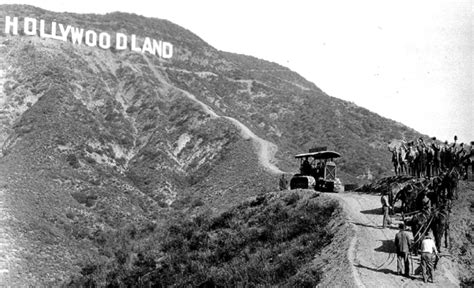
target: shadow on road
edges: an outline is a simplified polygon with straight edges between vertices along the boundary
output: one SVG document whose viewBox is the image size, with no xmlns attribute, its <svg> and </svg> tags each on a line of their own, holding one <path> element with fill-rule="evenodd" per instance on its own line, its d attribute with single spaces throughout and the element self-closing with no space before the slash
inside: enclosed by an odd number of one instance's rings
<svg viewBox="0 0 474 288">
<path fill-rule="evenodd" d="M 365 210 L 361 210 L 360 213 L 364 214 L 381 215 L 382 215 L 382 208 L 374 208 L 376 209 Z"/>
<path fill-rule="evenodd" d="M 382 225 L 378 225 L 380 226 L 368 224 L 356 222 L 350 222 L 353 224 L 359 226 L 371 228 L 378 229 L 392 229 L 397 230 L 400 228 L 396 227 L 388 226 L 389 227 L 383 228 Z"/>
<path fill-rule="evenodd" d="M 374 251 L 388 253 L 394 253 L 395 255 L 396 250 L 394 242 L 394 240 L 377 240 L 382 242 L 380 247 L 375 248 Z"/>
<path fill-rule="evenodd" d="M 353 224 L 359 226 L 371 228 L 378 229 L 382 229 L 382 226 L 379 226 L 368 224 L 356 222 L 350 222 Z"/>
<path fill-rule="evenodd" d="M 412 280 L 416 280 L 420 278 L 418 278 L 412 275 L 408 276 L 397 275 L 399 274 L 397 272 L 387 268 L 383 268 L 379 269 L 365 266 L 360 264 L 358 264 L 353 266 L 356 266 L 354 267 L 366 269 L 371 271 L 378 272 L 386 274 L 390 274 L 395 275 L 408 279 Z M 421 272 L 420 273 L 421 275 Z"/>
<path fill-rule="evenodd" d="M 354 265 L 355 267 L 362 268 L 369 270 L 386 274 L 389 274 L 398 275 L 397 272 L 387 268 L 383 268 L 379 269 L 365 266 L 360 264 L 356 264 L 358 265 Z"/>
</svg>

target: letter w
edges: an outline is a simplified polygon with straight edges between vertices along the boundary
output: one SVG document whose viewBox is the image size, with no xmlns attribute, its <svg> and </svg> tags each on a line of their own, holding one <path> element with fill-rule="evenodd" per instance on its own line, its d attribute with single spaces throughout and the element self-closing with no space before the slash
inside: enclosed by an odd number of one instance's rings
<svg viewBox="0 0 474 288">
<path fill-rule="evenodd" d="M 75 27 L 71 27 L 72 29 L 71 28 L 72 43 L 80 45 L 82 42 L 84 29 L 80 29 Z"/>
</svg>

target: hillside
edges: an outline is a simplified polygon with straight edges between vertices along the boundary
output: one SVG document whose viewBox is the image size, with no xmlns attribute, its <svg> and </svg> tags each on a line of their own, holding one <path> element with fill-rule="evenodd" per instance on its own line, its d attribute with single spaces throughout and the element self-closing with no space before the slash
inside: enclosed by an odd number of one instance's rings
<svg viewBox="0 0 474 288">
<path fill-rule="evenodd" d="M 276 190 L 279 170 L 294 174 L 298 168 L 292 156 L 316 145 L 325 145 L 340 152 L 343 156 L 339 163 L 341 179 L 347 183 L 363 181 L 369 173 L 377 177 L 390 174 L 390 160 L 385 144 L 392 139 L 412 139 L 421 135 L 408 127 L 377 115 L 353 104 L 328 95 L 296 73 L 277 64 L 247 56 L 218 51 L 193 33 L 166 20 L 153 19 L 126 13 L 112 13 L 108 15 L 56 13 L 25 5 L 0 5 L 0 141 L 1 151 L 0 168 L 3 207 L 8 207 L 6 225 L 14 240 L 9 247 L 25 261 L 21 265 L 28 268 L 15 277 L 34 283 L 59 283 L 80 270 L 84 261 L 97 257 L 102 235 L 113 235 L 128 227 L 154 227 L 155 231 L 164 231 L 165 224 L 184 208 L 190 216 L 209 209 L 216 215 L 249 197 Z M 174 57 L 166 59 L 127 50 L 104 49 L 33 36 L 4 34 L 6 15 L 40 19 L 113 34 L 117 32 L 161 39 L 174 44 Z"/>
<path fill-rule="evenodd" d="M 102 266 L 90 265 L 86 267 L 69 283 L 71 287 L 87 285 L 93 283 L 99 286 L 116 285 L 132 285 L 139 283 L 146 286 L 209 287 L 227 287 L 265 285 L 313 287 L 320 282 L 322 265 L 312 262 L 315 253 L 320 253 L 339 232 L 338 228 L 342 223 L 342 212 L 336 201 L 313 191 L 297 191 L 290 193 L 271 193 L 250 198 L 242 203 L 215 217 L 211 217 L 207 214 L 202 214 L 190 219 L 181 215 L 161 233 L 149 238 L 131 238 L 126 246 L 115 245 L 112 241 L 104 243 L 104 248 L 115 249 L 116 261 Z M 121 260 L 119 258 L 129 254 L 134 256 Z"/>
</svg>

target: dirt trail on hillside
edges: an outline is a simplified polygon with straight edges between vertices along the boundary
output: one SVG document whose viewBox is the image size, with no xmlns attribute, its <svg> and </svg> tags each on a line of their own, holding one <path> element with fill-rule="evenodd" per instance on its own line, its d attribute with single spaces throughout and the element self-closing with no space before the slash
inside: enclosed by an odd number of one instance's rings
<svg viewBox="0 0 474 288">
<path fill-rule="evenodd" d="M 274 164 L 275 160 L 274 156 L 278 149 L 278 148 L 275 144 L 261 138 L 255 134 L 247 127 L 242 123 L 234 118 L 226 116 L 221 116 L 229 120 L 236 126 L 241 130 L 241 134 L 245 139 L 249 139 L 249 138 L 253 140 L 258 151 L 258 156 L 260 164 L 266 168 L 271 172 L 276 174 L 280 174 L 284 173 Z"/>
<path fill-rule="evenodd" d="M 219 115 L 208 105 L 198 99 L 192 94 L 180 88 L 170 85 L 163 75 L 158 71 L 155 66 L 148 58 L 144 56 L 145 60 L 157 79 L 158 79 L 165 85 L 167 89 L 173 89 L 178 90 L 184 94 L 188 98 L 202 107 L 204 111 L 212 117 L 219 118 L 219 117 L 227 119 L 241 131 L 241 134 L 244 139 L 251 139 L 256 147 L 259 163 L 270 172 L 276 174 L 280 174 L 284 173 L 274 164 L 276 160 L 274 156 L 279 148 L 276 145 L 258 136 L 240 121 L 232 117 Z"/>
<path fill-rule="evenodd" d="M 339 194 L 328 194 L 332 197 L 341 200 L 348 217 L 348 222 L 351 223 L 355 231 L 355 235 L 351 242 L 350 247 L 347 253 L 352 267 L 352 276 L 355 287 L 459 287 L 459 282 L 456 276 L 457 271 L 447 268 L 454 266 L 448 257 L 442 257 L 438 264 L 438 268 L 435 272 L 435 283 L 424 283 L 421 274 L 412 276 L 408 278 L 397 275 L 397 262 L 394 244 L 394 240 L 395 236 L 398 231 L 397 227 L 399 222 L 392 223 L 392 228 L 381 229 L 382 220 L 380 200 L 380 196 L 358 193 L 341 193 Z M 414 256 L 412 260 L 414 272 L 419 266 L 419 257 Z M 442 252 L 446 252 L 445 248 Z"/>
</svg>

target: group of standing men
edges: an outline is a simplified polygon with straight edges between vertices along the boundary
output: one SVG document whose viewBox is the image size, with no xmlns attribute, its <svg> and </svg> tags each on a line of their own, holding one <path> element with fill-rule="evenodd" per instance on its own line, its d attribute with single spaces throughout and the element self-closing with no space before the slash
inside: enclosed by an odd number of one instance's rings
<svg viewBox="0 0 474 288">
<path fill-rule="evenodd" d="M 464 143 L 456 144 L 457 137 L 455 136 L 455 142 L 449 145 L 447 140 L 442 145 L 435 142 L 436 138 L 432 138 L 433 142 L 429 143 L 425 143 L 421 137 L 415 141 L 407 142 L 402 142 L 398 147 L 387 147 L 392 154 L 392 162 L 394 166 L 394 170 L 396 175 L 404 174 L 419 178 L 438 176 L 441 171 L 448 171 L 455 167 L 462 173 L 467 180 L 468 170 L 470 164 L 474 175 L 474 140 L 471 144 L 469 149 Z"/>
</svg>

